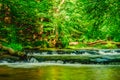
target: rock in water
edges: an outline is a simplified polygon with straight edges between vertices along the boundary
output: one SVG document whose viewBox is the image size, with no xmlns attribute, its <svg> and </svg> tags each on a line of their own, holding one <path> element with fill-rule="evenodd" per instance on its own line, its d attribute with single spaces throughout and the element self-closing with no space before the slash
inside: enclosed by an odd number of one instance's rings
<svg viewBox="0 0 120 80">
<path fill-rule="evenodd" d="M 40 61 L 36 60 L 38 59 L 32 58 L 28 61 L 31 63 L 38 63 Z"/>
</svg>

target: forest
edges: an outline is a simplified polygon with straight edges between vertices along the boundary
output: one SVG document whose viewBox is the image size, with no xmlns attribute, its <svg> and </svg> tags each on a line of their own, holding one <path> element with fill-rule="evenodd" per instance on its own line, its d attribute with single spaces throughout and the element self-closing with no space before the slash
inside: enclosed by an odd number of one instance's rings
<svg viewBox="0 0 120 80">
<path fill-rule="evenodd" d="M 120 80 L 120 0 L 0 0 L 0 80 L 57 80 Z"/>
<path fill-rule="evenodd" d="M 119 48 L 120 46 L 120 28 L 119 30 L 120 24 L 120 1 L 118 0 L 0 0 L 0 47 L 5 48 L 13 49 L 17 51 L 20 51 L 25 48 L 59 48 L 63 49 L 66 48 L 70 49 L 83 48 L 113 48 Z"/>
</svg>

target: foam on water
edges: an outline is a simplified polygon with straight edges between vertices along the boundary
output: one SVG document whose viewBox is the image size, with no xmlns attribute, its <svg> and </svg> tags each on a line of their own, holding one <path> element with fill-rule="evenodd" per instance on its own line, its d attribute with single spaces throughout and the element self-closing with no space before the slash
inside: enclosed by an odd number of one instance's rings
<svg viewBox="0 0 120 80">
<path fill-rule="evenodd" d="M 67 63 L 67 61 L 64 65 L 64 62 L 60 60 L 56 61 L 51 61 L 39 62 L 39 60 L 35 59 L 34 56 L 51 56 L 49 57 L 54 56 L 74 56 L 72 57 L 76 56 L 83 55 L 83 57 L 88 55 L 89 56 L 93 56 L 89 50 L 86 50 L 86 53 L 84 50 L 80 52 L 84 52 L 82 54 L 78 52 L 79 53 L 75 52 L 71 52 L 70 54 L 59 54 L 55 51 L 51 53 L 53 54 L 48 54 L 48 52 L 40 52 L 40 53 L 38 52 L 28 53 L 27 57 L 28 56 L 30 56 L 30 60 L 29 58 L 27 63 L 27 60 L 25 63 L 24 61 L 22 62 L 8 63 L 8 61 L 3 60 L 1 64 L 0 62 L 0 65 L 5 65 L 9 67 L 17 68 L 21 67 L 19 68 L 29 68 L 43 66 L 57 66 L 55 65 L 60 66 L 72 66 L 77 67 L 84 66 L 84 64 L 77 63 L 71 64 L 73 63 Z M 115 58 L 110 55 L 120 55 L 120 50 L 118 49 L 112 50 L 106 49 L 102 49 L 104 50 L 99 50 L 95 52 L 99 54 L 96 55 L 100 55 L 104 56 L 101 58 L 91 59 L 94 61 L 98 61 L 96 62 L 101 61 L 102 63 L 103 59 L 105 62 L 106 58 L 108 61 L 108 59 L 112 60 Z M 100 64 L 95 64 L 93 65 L 89 64 L 85 64 L 85 66 L 95 66 L 95 67 L 100 65 L 101 66 Z M 101 64 L 105 66 L 109 66 L 111 65 L 107 65 Z M 94 53 L 93 50 L 92 52 Z"/>
<path fill-rule="evenodd" d="M 104 67 L 115 66 L 120 67 L 120 65 L 108 65 L 94 64 L 95 65 L 89 64 L 76 64 L 78 63 L 74 64 L 66 63 L 67 64 L 57 63 L 51 63 L 44 62 L 40 63 L 0 63 L 0 66 L 4 66 L 3 65 L 14 68 L 34 68 L 44 66 L 62 66 L 75 67 L 84 67 L 82 66 L 89 67 L 99 67 L 103 66 Z"/>
<path fill-rule="evenodd" d="M 102 55 L 120 55 L 120 53 L 117 52 L 113 50 L 114 51 L 109 52 L 99 51 L 99 54 Z"/>
</svg>

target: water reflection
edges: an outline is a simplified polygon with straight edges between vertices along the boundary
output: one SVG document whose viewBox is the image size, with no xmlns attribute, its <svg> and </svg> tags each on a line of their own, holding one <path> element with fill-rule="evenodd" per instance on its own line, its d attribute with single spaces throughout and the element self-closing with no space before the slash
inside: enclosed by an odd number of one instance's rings
<svg viewBox="0 0 120 80">
<path fill-rule="evenodd" d="M 119 80 L 120 78 L 119 73 L 120 75 L 120 66 L 102 66 L 104 65 L 98 66 L 81 66 L 77 67 L 73 66 L 57 66 L 59 65 L 55 66 L 55 65 L 53 66 L 42 66 L 31 68 L 13 68 L 5 66 L 0 66 L 0 80 Z"/>
</svg>

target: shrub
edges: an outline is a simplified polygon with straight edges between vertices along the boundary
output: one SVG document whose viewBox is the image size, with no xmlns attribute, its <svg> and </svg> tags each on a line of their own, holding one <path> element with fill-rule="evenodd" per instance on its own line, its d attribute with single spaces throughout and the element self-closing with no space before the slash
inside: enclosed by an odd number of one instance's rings
<svg viewBox="0 0 120 80">
<path fill-rule="evenodd" d="M 9 47 L 15 50 L 16 51 L 21 51 L 23 48 L 21 44 L 15 43 L 11 43 L 6 46 Z"/>
</svg>

